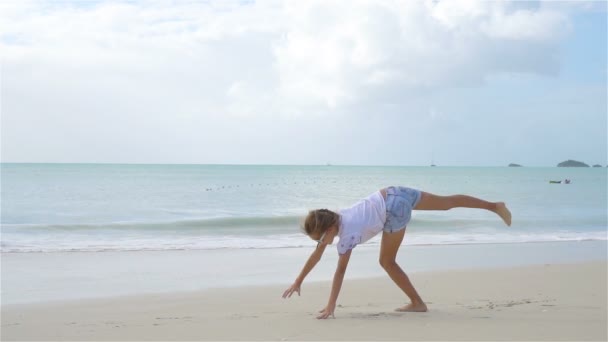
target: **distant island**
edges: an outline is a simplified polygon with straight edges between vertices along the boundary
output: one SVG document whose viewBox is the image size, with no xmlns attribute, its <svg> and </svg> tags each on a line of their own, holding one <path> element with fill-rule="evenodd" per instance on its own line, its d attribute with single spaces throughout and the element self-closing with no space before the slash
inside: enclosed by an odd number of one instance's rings
<svg viewBox="0 0 608 342">
<path fill-rule="evenodd" d="M 582 162 L 573 160 L 568 160 L 563 162 L 562 162 L 557 165 L 559 167 L 588 167 L 590 166 Z"/>
<path fill-rule="evenodd" d="M 593 165 L 593 167 L 602 167 L 602 166 L 598 164 L 594 164 L 596 165 Z"/>
<path fill-rule="evenodd" d="M 510 167 L 522 167 L 522 165 L 514 163 L 511 163 L 507 166 Z"/>
</svg>

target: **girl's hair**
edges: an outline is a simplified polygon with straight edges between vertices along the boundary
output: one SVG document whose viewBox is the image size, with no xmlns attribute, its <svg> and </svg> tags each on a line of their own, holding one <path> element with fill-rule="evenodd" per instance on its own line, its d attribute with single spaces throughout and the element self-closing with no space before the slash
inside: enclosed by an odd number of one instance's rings
<svg viewBox="0 0 608 342">
<path fill-rule="evenodd" d="M 323 233 L 330 227 L 334 225 L 338 225 L 340 220 L 340 216 L 336 213 L 327 209 L 319 209 L 310 211 L 306 217 L 302 229 L 305 234 L 309 235 L 316 232 Z"/>
</svg>

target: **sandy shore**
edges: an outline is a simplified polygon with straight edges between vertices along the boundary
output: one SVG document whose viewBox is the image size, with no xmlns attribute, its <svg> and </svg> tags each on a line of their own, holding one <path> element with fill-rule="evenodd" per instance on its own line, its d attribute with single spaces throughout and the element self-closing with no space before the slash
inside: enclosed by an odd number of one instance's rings
<svg viewBox="0 0 608 342">
<path fill-rule="evenodd" d="M 315 313 L 323 307 L 329 295 L 330 282 L 304 283 L 301 296 L 285 300 L 281 298 L 282 291 L 289 285 L 208 290 L 197 292 L 121 297 L 36 304 L 15 304 L 2 307 L 2 340 L 285 340 L 607 340 L 607 263 L 603 261 L 578 264 L 528 266 L 504 269 L 411 273 L 410 277 L 429 306 L 428 313 L 397 313 L 392 310 L 405 303 L 405 298 L 388 277 L 354 280 L 346 278 L 340 297 L 335 319 L 320 321 L 315 319 Z"/>
</svg>

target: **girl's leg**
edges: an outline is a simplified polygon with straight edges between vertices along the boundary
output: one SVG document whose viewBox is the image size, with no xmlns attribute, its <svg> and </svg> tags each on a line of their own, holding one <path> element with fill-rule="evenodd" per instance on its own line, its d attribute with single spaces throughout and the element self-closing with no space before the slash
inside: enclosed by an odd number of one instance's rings
<svg viewBox="0 0 608 342">
<path fill-rule="evenodd" d="M 405 229 L 392 233 L 383 232 L 380 253 L 380 263 L 394 282 L 399 286 L 411 300 L 411 304 L 404 306 L 395 310 L 397 311 L 422 312 L 427 312 L 427 307 L 411 283 L 408 277 L 396 262 L 396 255 L 403 239 L 405 233 Z"/>
<path fill-rule="evenodd" d="M 440 196 L 425 192 L 421 192 L 421 199 L 414 209 L 417 210 L 447 210 L 460 207 L 467 208 L 472 208 L 485 209 L 493 212 L 500 216 L 507 225 L 511 226 L 511 214 L 504 202 L 489 202 L 481 199 L 466 195 L 462 195 Z"/>
</svg>

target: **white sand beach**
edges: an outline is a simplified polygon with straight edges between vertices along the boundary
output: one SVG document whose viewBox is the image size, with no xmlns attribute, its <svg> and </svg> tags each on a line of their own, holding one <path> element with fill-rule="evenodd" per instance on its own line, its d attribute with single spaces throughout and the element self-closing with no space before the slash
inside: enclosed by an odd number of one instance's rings
<svg viewBox="0 0 608 342">
<path fill-rule="evenodd" d="M 605 261 L 570 264 L 549 264 L 504 268 L 410 273 L 410 277 L 429 306 L 427 313 L 397 313 L 392 310 L 405 303 L 405 297 L 389 278 L 345 279 L 334 318 L 322 321 L 314 318 L 317 311 L 324 307 L 329 294 L 330 282 L 310 282 L 304 284 L 301 296 L 282 300 L 281 295 L 286 285 L 209 289 L 203 291 L 38 303 L 3 305 L 2 310 L 2 340 L 304 340 L 586 340 L 607 340 L 607 265 Z"/>
</svg>

